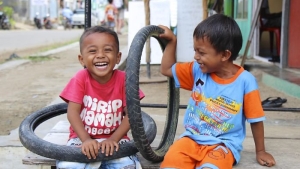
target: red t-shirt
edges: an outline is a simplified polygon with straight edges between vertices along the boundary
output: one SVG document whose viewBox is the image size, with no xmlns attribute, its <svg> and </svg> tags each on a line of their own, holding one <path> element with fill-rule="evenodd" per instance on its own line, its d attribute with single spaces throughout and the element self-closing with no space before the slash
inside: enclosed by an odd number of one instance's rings
<svg viewBox="0 0 300 169">
<path fill-rule="evenodd" d="M 125 72 L 119 70 L 115 70 L 111 79 L 105 84 L 101 84 L 94 80 L 86 68 L 78 72 L 69 82 L 61 93 L 60 96 L 63 100 L 67 102 L 71 101 L 82 105 L 81 108 L 80 116 L 86 130 L 92 138 L 98 139 L 99 138 L 106 138 L 110 137 L 113 132 L 119 127 L 123 118 L 124 107 L 126 107 L 125 82 Z M 69 138 L 74 138 L 78 137 L 72 127 L 70 125 L 70 133 Z M 140 99 L 144 98 L 144 93 L 140 90 Z M 127 135 L 123 138 L 128 138 Z"/>
</svg>

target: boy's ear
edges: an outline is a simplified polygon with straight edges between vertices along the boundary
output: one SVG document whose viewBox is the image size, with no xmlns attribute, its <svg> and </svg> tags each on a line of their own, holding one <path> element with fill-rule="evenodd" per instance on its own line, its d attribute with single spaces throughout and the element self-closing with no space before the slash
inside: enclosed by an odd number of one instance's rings
<svg viewBox="0 0 300 169">
<path fill-rule="evenodd" d="M 116 64 L 119 64 L 121 59 L 122 53 L 120 52 L 118 52 L 117 56 L 117 60 Z"/>
<path fill-rule="evenodd" d="M 230 60 L 231 54 L 232 54 L 231 51 L 227 50 L 226 50 L 223 52 L 222 61 L 225 61 Z"/>
<path fill-rule="evenodd" d="M 85 65 L 83 61 L 83 58 L 81 54 L 78 55 L 78 60 L 83 67 L 85 67 Z"/>
</svg>

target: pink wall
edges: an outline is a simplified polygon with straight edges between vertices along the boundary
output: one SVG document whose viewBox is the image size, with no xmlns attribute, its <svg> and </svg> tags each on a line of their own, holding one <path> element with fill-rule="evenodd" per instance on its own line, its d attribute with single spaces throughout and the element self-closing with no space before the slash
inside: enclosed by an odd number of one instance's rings
<svg viewBox="0 0 300 169">
<path fill-rule="evenodd" d="M 293 68 L 300 68 L 300 26 L 299 22 L 300 18 L 300 14 L 299 10 L 300 4 L 300 0 L 291 0 L 290 3 L 290 18 L 289 22 L 288 49 L 288 67 Z"/>
</svg>

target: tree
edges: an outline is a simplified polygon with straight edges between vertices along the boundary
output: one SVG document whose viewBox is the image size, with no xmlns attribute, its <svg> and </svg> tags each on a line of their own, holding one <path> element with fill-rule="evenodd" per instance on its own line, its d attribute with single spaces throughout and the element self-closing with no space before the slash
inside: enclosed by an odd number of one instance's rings
<svg viewBox="0 0 300 169">
<path fill-rule="evenodd" d="M 3 2 L 3 1 L 0 0 L 0 10 L 2 10 L 1 4 L 2 6 Z"/>
<path fill-rule="evenodd" d="M 208 6 L 207 8 L 208 3 L 207 0 L 202 0 L 203 12 L 203 19 L 206 19 L 208 16 Z"/>
</svg>

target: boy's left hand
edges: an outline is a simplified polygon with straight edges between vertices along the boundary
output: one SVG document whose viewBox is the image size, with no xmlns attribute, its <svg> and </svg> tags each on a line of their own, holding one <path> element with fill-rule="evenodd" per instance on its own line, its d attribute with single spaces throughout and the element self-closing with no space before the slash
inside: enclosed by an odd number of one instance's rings
<svg viewBox="0 0 300 169">
<path fill-rule="evenodd" d="M 111 155 L 112 155 L 115 147 L 116 147 L 116 151 L 118 151 L 119 147 L 119 144 L 115 141 L 108 138 L 108 139 L 105 140 L 99 143 L 100 145 L 101 151 L 103 154 L 104 152 L 106 156 Z"/>
<path fill-rule="evenodd" d="M 259 164 L 261 164 L 261 165 L 270 167 L 275 165 L 276 163 L 274 157 L 270 154 L 264 151 L 261 151 L 256 153 L 256 158 Z"/>
<path fill-rule="evenodd" d="M 176 40 L 176 37 L 170 28 L 167 27 L 162 25 L 157 25 L 164 30 L 164 32 L 160 34 L 159 33 L 159 37 L 167 39 L 167 40 L 172 41 Z"/>
</svg>

